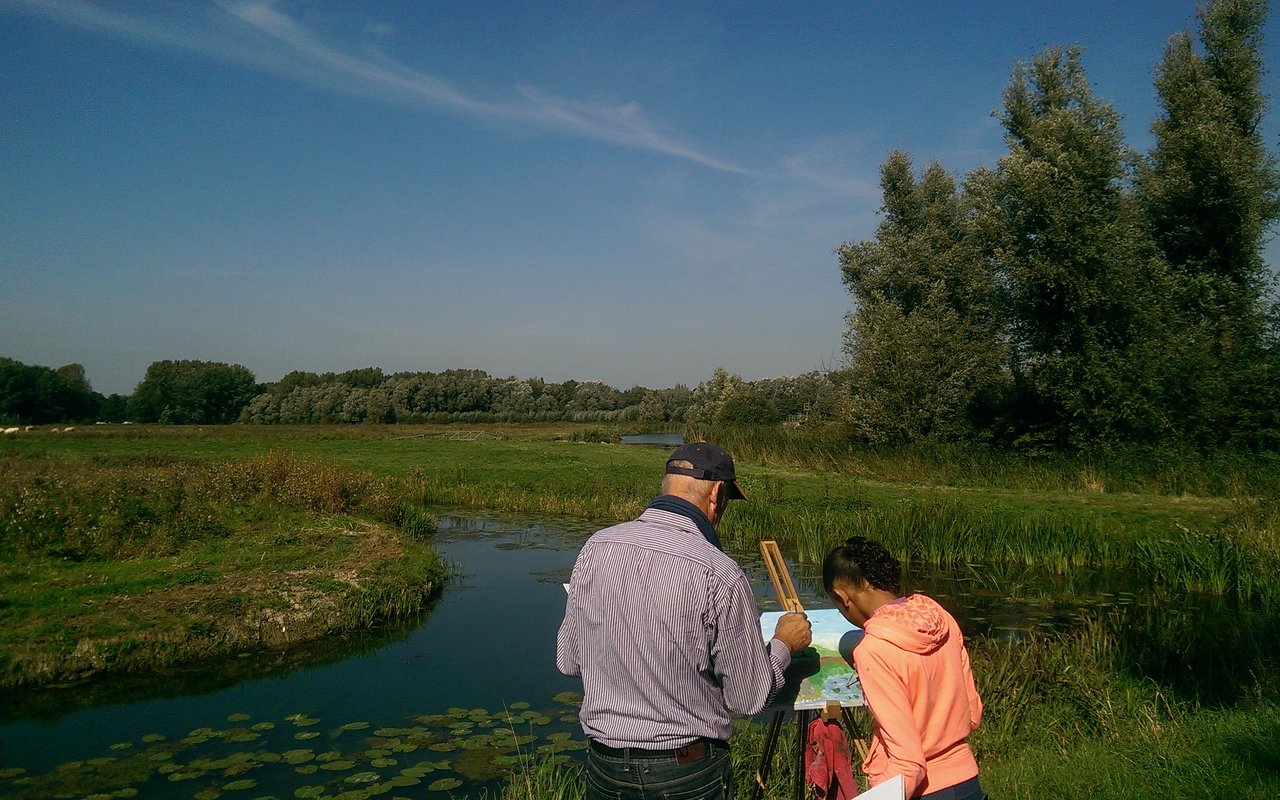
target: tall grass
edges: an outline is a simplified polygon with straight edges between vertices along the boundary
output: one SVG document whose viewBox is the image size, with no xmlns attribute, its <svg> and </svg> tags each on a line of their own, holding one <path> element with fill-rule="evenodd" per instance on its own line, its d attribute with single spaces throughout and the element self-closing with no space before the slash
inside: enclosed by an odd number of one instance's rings
<svg viewBox="0 0 1280 800">
<path fill-rule="evenodd" d="M 1280 666 L 1275 655 L 1276 625 L 1259 635 L 1260 646 L 1238 650 L 1234 678 L 1226 664 L 1212 668 L 1212 642 L 1221 633 L 1200 621 L 1185 618 L 1162 630 L 1160 613 L 1138 609 L 1088 618 L 1066 636 L 1033 634 L 1016 642 L 981 639 L 970 644 L 974 672 L 985 706 L 982 724 L 971 738 L 984 788 L 992 798 L 1090 797 L 1099 800 L 1123 800 L 1154 797 L 1204 797 L 1267 798 L 1280 792 Z M 532 764 L 506 785 L 501 800 L 559 800 L 582 796 L 581 765 Z M 740 719 L 732 743 L 737 795 L 749 793 L 763 748 L 765 725 Z M 786 723 L 764 796 L 789 798 L 793 784 L 796 725 Z M 1172 660 L 1186 659 L 1186 679 L 1196 682 L 1194 690 L 1174 680 L 1151 660 L 1163 652 Z M 1191 647 L 1168 646 L 1189 639 L 1197 643 Z M 1233 685 L 1225 697 L 1224 682 Z"/>
<path fill-rule="evenodd" d="M 224 462 L 155 453 L 117 457 L 2 452 L 0 460 L 0 580 L 0 688 L 76 679 L 96 672 L 141 670 L 248 648 L 268 648 L 358 629 L 422 610 L 441 589 L 445 565 L 421 538 L 433 525 L 420 508 L 406 504 L 400 482 L 281 452 Z M 405 536 L 390 528 L 403 524 Z"/>
<path fill-rule="evenodd" d="M 579 476 L 565 482 L 523 483 L 495 479 L 485 474 L 482 466 L 475 469 L 429 470 L 411 469 L 407 482 L 407 493 L 425 506 L 459 506 L 485 508 L 508 513 L 531 513 L 602 520 L 625 519 L 639 514 L 655 493 L 652 483 L 628 482 L 616 476 L 601 473 Z"/>
<path fill-rule="evenodd" d="M 891 503 L 825 506 L 817 502 L 772 502 L 766 491 L 759 500 L 734 509 L 722 523 L 723 539 L 736 550 L 753 550 L 761 539 L 778 539 L 801 563 L 820 564 L 831 547 L 856 534 L 881 541 L 905 562 L 941 568 L 978 563 L 1042 567 L 1063 574 L 1086 567 L 1124 568 L 1145 574 L 1156 584 L 1268 603 L 1280 602 L 1280 560 L 1277 556 L 1277 536 L 1269 535 L 1277 517 L 1274 512 L 1252 520 L 1230 523 L 1208 535 L 1170 520 L 1163 534 L 1133 529 L 1097 513 L 1021 509 L 958 500 L 902 499 Z"/>
<path fill-rule="evenodd" d="M 1229 451 L 1202 452 L 1183 445 L 1121 446 L 1089 453 L 1046 452 L 1023 453 L 1000 450 L 974 443 L 923 443 L 895 448 L 870 448 L 858 446 L 838 427 L 729 426 L 686 431 L 686 437 L 715 441 L 740 458 L 807 469 L 929 485 L 997 487 L 1032 492 L 1051 490 L 1105 493 L 1135 493 L 1171 496 L 1280 496 L 1280 454 Z"/>
<path fill-rule="evenodd" d="M 331 463 L 310 461 L 283 452 L 219 464 L 172 455 L 80 459 L 61 456 L 0 453 L 0 469 L 7 477 L 0 487 L 0 551 L 19 556 L 52 556 L 74 560 L 123 558 L 171 553 L 194 541 L 227 536 L 236 515 L 256 506 L 331 514 L 361 513 L 384 522 L 399 523 L 404 515 L 395 482 L 341 469 Z"/>
</svg>

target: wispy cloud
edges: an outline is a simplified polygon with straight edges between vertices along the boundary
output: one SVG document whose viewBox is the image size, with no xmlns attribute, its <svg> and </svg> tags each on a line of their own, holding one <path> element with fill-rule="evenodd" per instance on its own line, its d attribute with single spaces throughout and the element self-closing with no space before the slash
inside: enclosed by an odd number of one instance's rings
<svg viewBox="0 0 1280 800">
<path fill-rule="evenodd" d="M 124 11 L 73 0 L 9 0 L 10 4 L 56 22 L 157 47 L 185 50 L 223 61 L 259 69 L 316 86 L 381 101 L 417 107 L 441 109 L 464 117 L 552 132 L 668 155 L 723 172 L 752 174 L 743 167 L 699 150 L 649 119 L 637 103 L 607 104 L 560 97 L 530 86 L 515 86 L 503 97 L 481 98 L 460 90 L 445 79 L 411 68 L 381 53 L 352 52 L 264 0 L 237 0 L 210 7 L 187 3 L 175 5 L 167 17 L 145 16 L 134 7 Z M 385 24 L 370 21 L 363 30 L 381 39 L 390 31 Z"/>
</svg>

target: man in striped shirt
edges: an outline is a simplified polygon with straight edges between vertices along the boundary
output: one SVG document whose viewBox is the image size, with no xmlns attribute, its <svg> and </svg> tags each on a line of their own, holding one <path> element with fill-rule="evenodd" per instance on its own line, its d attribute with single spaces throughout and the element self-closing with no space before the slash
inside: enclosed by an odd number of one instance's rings
<svg viewBox="0 0 1280 800">
<path fill-rule="evenodd" d="M 716 529 L 729 499 L 743 499 L 730 455 L 715 445 L 700 442 L 681 445 L 668 460 L 661 494 L 638 519 L 598 531 L 583 546 L 572 572 L 565 615 L 557 638 L 557 666 L 563 674 L 581 676 L 584 690 L 580 721 L 589 741 L 586 777 L 587 799 L 642 800 L 671 796 L 726 799 L 733 795 L 728 740 L 733 730 L 730 714 L 757 714 L 781 686 L 793 653 L 810 645 L 810 624 L 802 612 L 782 616 L 769 643 L 762 643 L 754 594 L 741 568 L 722 551 Z"/>
</svg>

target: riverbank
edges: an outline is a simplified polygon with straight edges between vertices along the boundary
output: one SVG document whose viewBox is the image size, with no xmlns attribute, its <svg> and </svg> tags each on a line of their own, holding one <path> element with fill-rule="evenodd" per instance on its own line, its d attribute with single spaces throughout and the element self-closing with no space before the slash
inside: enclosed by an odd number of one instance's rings
<svg viewBox="0 0 1280 800">
<path fill-rule="evenodd" d="M 404 516 L 395 484 L 278 453 L 219 462 L 174 455 L 36 453 L 0 452 L 0 469 L 7 477 L 0 494 L 0 689 L 74 682 L 105 673 L 144 671 L 234 654 L 283 648 L 363 628 L 420 610 L 443 586 L 446 569 L 427 542 L 414 535 L 422 515 Z"/>
</svg>

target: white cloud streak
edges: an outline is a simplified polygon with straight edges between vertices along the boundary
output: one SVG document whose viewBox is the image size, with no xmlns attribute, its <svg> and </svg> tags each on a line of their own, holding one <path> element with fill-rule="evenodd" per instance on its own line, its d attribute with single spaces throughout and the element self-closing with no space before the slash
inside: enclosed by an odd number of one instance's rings
<svg viewBox="0 0 1280 800">
<path fill-rule="evenodd" d="M 515 87 L 510 98 L 494 100 L 470 96 L 445 80 L 386 58 L 352 54 L 264 0 L 238 0 L 213 6 L 175 5 L 181 20 L 151 17 L 74 0 L 8 0 L 8 4 L 55 22 L 152 46 L 194 52 L 220 61 L 247 66 L 324 88 L 380 101 L 416 107 L 441 109 L 464 117 L 553 132 L 671 156 L 715 170 L 746 175 L 752 173 L 738 165 L 703 152 L 683 142 L 649 120 L 637 102 L 613 105 L 561 98 L 527 86 Z M 365 29 L 386 33 L 387 27 L 373 22 Z"/>
</svg>

